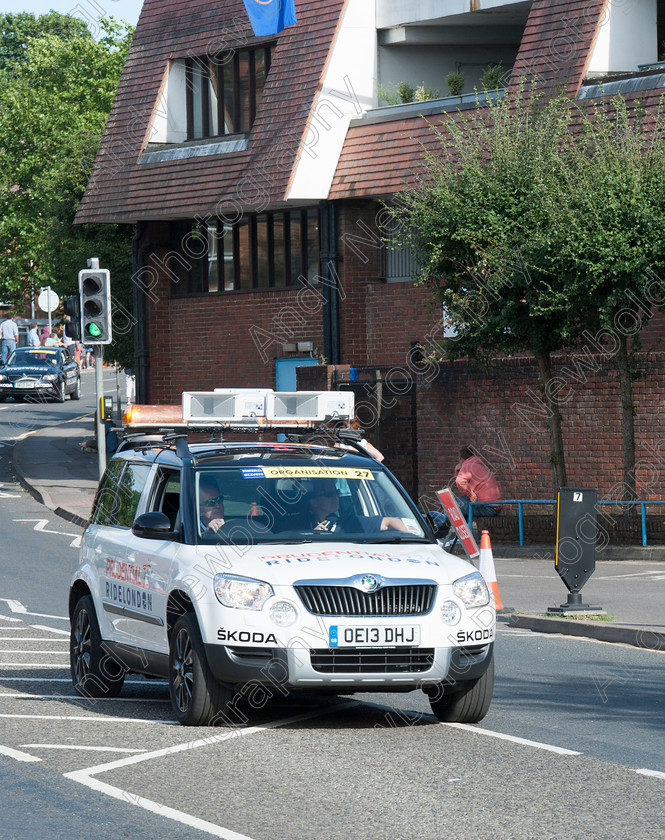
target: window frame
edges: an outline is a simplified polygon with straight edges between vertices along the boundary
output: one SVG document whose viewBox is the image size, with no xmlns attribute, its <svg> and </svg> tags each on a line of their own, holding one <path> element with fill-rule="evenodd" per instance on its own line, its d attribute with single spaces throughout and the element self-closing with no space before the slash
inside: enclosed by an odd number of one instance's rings
<svg viewBox="0 0 665 840">
<path fill-rule="evenodd" d="M 189 271 L 185 271 L 171 285 L 171 297 L 213 296 L 239 292 L 252 292 L 295 288 L 313 282 L 319 273 L 321 246 L 320 235 L 321 229 L 320 208 L 316 205 L 302 208 L 284 209 L 256 214 L 246 214 L 232 224 L 220 220 L 191 223 L 191 231 L 200 230 L 208 243 L 211 234 L 216 244 L 217 256 L 217 289 L 209 290 L 209 251 L 203 256 L 191 254 L 184 259 L 189 265 Z M 259 277 L 259 245 L 257 231 L 259 224 L 266 226 L 266 260 L 267 276 Z M 278 253 L 283 256 L 284 269 L 278 284 L 275 270 L 276 260 L 276 243 Z M 226 263 L 227 236 L 232 237 L 232 266 Z M 275 235 L 275 219 L 277 215 L 281 224 L 281 237 Z M 316 231 L 314 246 L 310 249 L 313 223 Z M 295 275 L 296 259 L 300 262 L 300 271 Z M 297 248 L 297 256 L 291 253 L 295 241 Z M 299 241 L 292 236 L 297 229 Z M 230 282 L 234 288 L 227 287 Z M 215 234 L 209 233 L 214 228 Z"/>
<path fill-rule="evenodd" d="M 216 56 L 197 56 L 185 58 L 186 102 L 186 141 L 207 140 L 212 138 L 229 137 L 249 134 L 253 128 L 257 111 L 267 83 L 275 44 L 269 43 L 257 46 L 225 51 Z M 214 75 L 216 81 L 217 97 L 217 130 L 215 133 L 210 98 L 211 80 Z M 225 108 L 228 83 L 224 74 L 230 67 L 231 99 L 232 109 L 227 130 Z M 265 72 L 262 85 L 257 88 L 256 55 L 262 53 Z M 243 125 L 241 93 L 244 87 L 247 91 L 247 117 L 250 125 Z M 196 66 L 201 83 L 201 90 L 195 95 L 194 84 Z M 241 75 L 241 60 L 246 58 L 247 72 Z M 197 117 L 200 121 L 201 127 L 200 137 L 196 130 Z"/>
</svg>

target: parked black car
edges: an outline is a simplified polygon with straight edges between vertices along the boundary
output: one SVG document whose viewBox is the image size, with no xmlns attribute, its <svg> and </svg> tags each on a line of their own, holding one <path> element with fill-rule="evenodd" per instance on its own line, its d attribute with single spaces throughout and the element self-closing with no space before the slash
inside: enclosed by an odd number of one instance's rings
<svg viewBox="0 0 665 840">
<path fill-rule="evenodd" d="M 20 401 L 29 395 L 40 398 L 49 397 L 63 403 L 68 393 L 73 400 L 78 400 L 81 395 L 81 386 L 79 366 L 65 347 L 40 347 L 38 348 L 17 348 L 10 356 L 5 365 L 0 366 L 0 402 L 10 396 Z"/>
</svg>

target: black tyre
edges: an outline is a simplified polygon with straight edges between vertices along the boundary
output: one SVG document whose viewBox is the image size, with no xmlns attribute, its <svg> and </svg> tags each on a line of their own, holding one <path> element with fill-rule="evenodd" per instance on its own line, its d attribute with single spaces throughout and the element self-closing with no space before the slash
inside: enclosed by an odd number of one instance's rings
<svg viewBox="0 0 665 840">
<path fill-rule="evenodd" d="M 76 384 L 74 390 L 70 394 L 70 398 L 73 400 L 79 400 L 81 397 L 81 382 L 80 377 L 77 377 Z"/>
<path fill-rule="evenodd" d="M 70 662 L 71 676 L 75 691 L 81 696 L 95 698 L 116 697 L 122 689 L 126 670 L 110 654 L 104 650 L 92 598 L 86 594 L 77 603 L 72 617 L 70 641 Z"/>
<path fill-rule="evenodd" d="M 55 396 L 56 401 L 60 403 L 64 403 L 66 395 L 65 386 L 64 381 L 60 381 L 56 387 L 56 398 Z"/>
<path fill-rule="evenodd" d="M 232 699 L 232 692 L 215 680 L 207 664 L 201 635 L 195 616 L 191 613 L 185 613 L 177 620 L 171 635 L 169 661 L 169 690 L 171 702 L 176 717 L 183 726 L 207 726 L 216 722 L 215 718 Z"/>
<path fill-rule="evenodd" d="M 467 681 L 461 691 L 430 697 L 430 705 L 435 716 L 442 722 L 476 723 L 483 719 L 488 712 L 492 699 L 494 683 L 494 659 L 493 654 L 488 669 L 479 679 Z"/>
</svg>

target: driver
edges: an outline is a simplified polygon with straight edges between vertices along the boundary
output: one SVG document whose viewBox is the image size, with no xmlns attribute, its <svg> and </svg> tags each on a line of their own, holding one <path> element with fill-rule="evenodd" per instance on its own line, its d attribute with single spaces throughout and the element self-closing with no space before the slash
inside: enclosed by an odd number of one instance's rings
<svg viewBox="0 0 665 840">
<path fill-rule="evenodd" d="M 344 523 L 340 522 L 339 506 L 340 492 L 334 482 L 329 480 L 314 480 L 313 488 L 308 498 L 308 506 L 309 528 L 313 530 L 320 530 L 331 532 L 348 530 L 355 531 L 359 527 L 344 528 Z M 378 530 L 384 531 L 391 529 L 408 533 L 408 529 L 402 520 L 396 517 L 371 516 L 367 517 L 359 517 L 360 530 L 367 532 Z"/>
<path fill-rule="evenodd" d="M 225 524 L 224 513 L 224 498 L 216 484 L 208 478 L 202 478 L 199 487 L 199 513 L 201 533 L 217 533 L 221 527 Z"/>
</svg>

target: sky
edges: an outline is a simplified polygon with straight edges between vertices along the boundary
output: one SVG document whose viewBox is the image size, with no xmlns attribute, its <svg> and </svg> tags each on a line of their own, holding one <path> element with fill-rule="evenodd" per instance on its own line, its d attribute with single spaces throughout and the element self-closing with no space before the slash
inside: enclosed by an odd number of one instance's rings
<svg viewBox="0 0 665 840">
<path fill-rule="evenodd" d="M 125 20 L 133 25 L 137 23 L 143 0 L 22 0 L 11 2 L 0 0 L 0 14 L 27 12 L 37 15 L 45 14 L 52 10 L 78 17 L 85 21 L 93 35 L 97 35 L 99 30 L 98 21 L 101 17 L 111 16 L 118 20 Z"/>
</svg>

